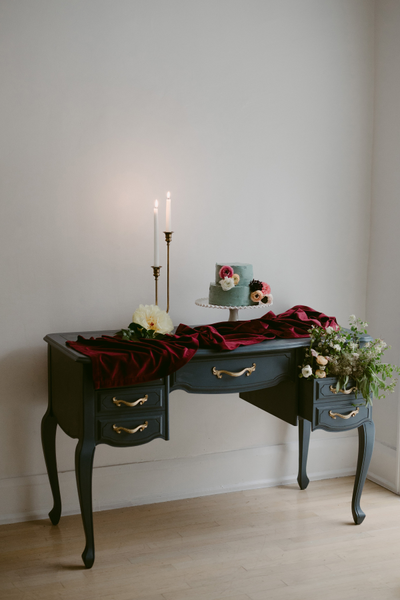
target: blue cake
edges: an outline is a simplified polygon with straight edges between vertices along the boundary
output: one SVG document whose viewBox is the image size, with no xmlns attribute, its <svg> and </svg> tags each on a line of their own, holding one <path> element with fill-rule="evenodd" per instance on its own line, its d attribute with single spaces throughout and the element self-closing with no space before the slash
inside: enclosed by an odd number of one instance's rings
<svg viewBox="0 0 400 600">
<path fill-rule="evenodd" d="M 210 284 L 209 293 L 209 304 L 223 306 L 248 306 L 258 304 L 258 302 L 253 302 L 250 297 L 251 292 L 250 288 L 250 284 L 253 280 L 253 265 L 246 263 L 221 263 L 215 265 L 215 282 Z"/>
</svg>

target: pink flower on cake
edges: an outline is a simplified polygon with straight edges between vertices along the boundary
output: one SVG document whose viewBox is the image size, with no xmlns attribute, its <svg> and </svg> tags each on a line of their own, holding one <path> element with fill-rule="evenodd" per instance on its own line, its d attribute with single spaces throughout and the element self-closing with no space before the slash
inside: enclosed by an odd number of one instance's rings
<svg viewBox="0 0 400 600">
<path fill-rule="evenodd" d="M 264 297 L 261 291 L 259 290 L 254 290 L 250 295 L 250 297 L 253 302 L 258 302 L 262 301 L 263 297 Z"/>
<path fill-rule="evenodd" d="M 262 283 L 262 290 L 261 290 L 264 295 L 269 295 L 271 293 L 271 289 L 269 285 L 267 283 L 263 282 Z"/>
<path fill-rule="evenodd" d="M 220 280 L 220 282 L 219 282 L 223 290 L 224 291 L 228 291 L 234 287 L 235 286 L 234 281 L 232 277 L 225 277 L 225 278 Z"/>
<path fill-rule="evenodd" d="M 240 281 L 240 276 L 238 274 L 234 274 L 233 276 L 233 280 L 236 287 Z"/>
<path fill-rule="evenodd" d="M 222 266 L 219 272 L 219 276 L 221 279 L 228 278 L 232 278 L 234 274 L 234 272 L 232 268 L 230 266 L 226 265 L 224 266 Z"/>
<path fill-rule="evenodd" d="M 267 294 L 269 295 L 265 295 L 262 299 L 262 303 L 264 304 L 271 305 L 273 302 L 273 298 L 272 294 Z"/>
</svg>

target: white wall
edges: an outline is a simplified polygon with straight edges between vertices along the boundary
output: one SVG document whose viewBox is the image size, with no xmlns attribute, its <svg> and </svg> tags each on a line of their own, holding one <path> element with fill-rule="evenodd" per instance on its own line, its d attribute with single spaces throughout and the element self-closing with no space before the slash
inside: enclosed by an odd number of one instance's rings
<svg viewBox="0 0 400 600">
<path fill-rule="evenodd" d="M 377 337 L 382 337 L 391 344 L 392 348 L 386 355 L 389 361 L 400 365 L 400 320 L 398 314 L 398 299 L 400 295 L 400 279 L 399 275 L 400 251 L 399 225 L 400 221 L 400 123 L 399 118 L 400 96 L 400 3 L 395 0 L 379 0 L 376 4 L 376 68 L 373 177 L 370 259 L 368 275 L 367 302 L 367 313 L 371 334 Z M 376 402 L 374 408 L 374 419 L 376 426 L 376 441 L 372 464 L 373 478 L 399 493 L 399 417 L 398 410 L 400 389 L 398 385 L 394 393 L 386 396 L 385 400 Z"/>
<path fill-rule="evenodd" d="M 126 326 L 139 303 L 153 303 L 152 252 L 152 205 L 157 196 L 163 210 L 166 190 L 172 190 L 173 219 L 171 315 L 175 323 L 207 323 L 223 316 L 195 306 L 193 301 L 207 293 L 217 259 L 253 262 L 255 275 L 270 283 L 275 299 L 275 313 L 297 304 L 306 304 L 346 322 L 351 312 L 365 317 L 370 216 L 373 86 L 374 2 L 354 0 L 224 0 L 182 1 L 4 0 L 0 5 L 0 187 L 1 215 L 0 454 L 1 468 L 0 521 L 44 516 L 51 505 L 40 441 L 40 420 L 46 408 L 46 350 L 41 338 L 49 332 L 112 328 Z M 110 506 L 296 480 L 296 429 L 244 403 L 236 396 L 190 396 L 178 391 L 171 398 L 171 442 L 156 441 L 135 449 L 100 447 L 96 450 L 95 507 Z M 333 436 L 320 432 L 313 435 L 309 473 L 317 478 L 355 471 L 355 435 Z M 78 510 L 73 471 L 73 441 L 61 433 L 58 439 L 59 460 L 66 511 Z M 161 283 L 165 286 L 165 261 Z"/>
</svg>

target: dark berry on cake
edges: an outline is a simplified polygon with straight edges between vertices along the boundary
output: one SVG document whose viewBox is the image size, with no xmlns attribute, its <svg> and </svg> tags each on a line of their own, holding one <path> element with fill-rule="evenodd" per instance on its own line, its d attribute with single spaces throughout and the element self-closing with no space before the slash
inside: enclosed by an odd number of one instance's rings
<svg viewBox="0 0 400 600">
<path fill-rule="evenodd" d="M 261 291 L 263 287 L 263 283 L 261 281 L 253 279 L 250 283 L 249 285 L 250 289 L 251 292 L 259 290 Z"/>
</svg>

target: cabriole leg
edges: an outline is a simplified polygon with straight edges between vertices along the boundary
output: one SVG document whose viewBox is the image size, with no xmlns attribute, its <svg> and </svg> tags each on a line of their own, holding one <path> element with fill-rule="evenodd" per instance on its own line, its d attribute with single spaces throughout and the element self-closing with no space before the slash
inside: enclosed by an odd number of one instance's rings
<svg viewBox="0 0 400 600">
<path fill-rule="evenodd" d="M 299 417 L 298 427 L 299 443 L 299 468 L 297 481 L 301 490 L 306 489 L 309 483 L 309 479 L 306 472 L 309 445 L 311 429 L 311 422 Z"/>
<path fill-rule="evenodd" d="M 50 406 L 42 419 L 41 428 L 41 432 L 42 444 L 47 471 L 53 497 L 53 508 L 49 513 L 49 517 L 53 525 L 58 524 L 61 514 L 61 500 L 58 476 L 56 456 L 56 437 L 57 421 L 51 413 Z"/>
<path fill-rule="evenodd" d="M 357 467 L 352 500 L 352 512 L 354 521 L 357 525 L 362 523 L 365 517 L 365 513 L 361 510 L 360 503 L 361 496 L 368 470 L 373 451 L 375 432 L 375 427 L 373 421 L 367 421 L 358 428 L 359 444 Z"/>
<path fill-rule="evenodd" d="M 75 466 L 77 485 L 83 524 L 85 534 L 86 544 L 85 548 L 82 554 L 82 558 L 86 568 L 91 568 L 94 562 L 94 541 L 93 526 L 92 503 L 92 471 L 95 446 L 92 442 L 87 442 L 80 440 L 77 445 L 75 453 Z"/>
</svg>

